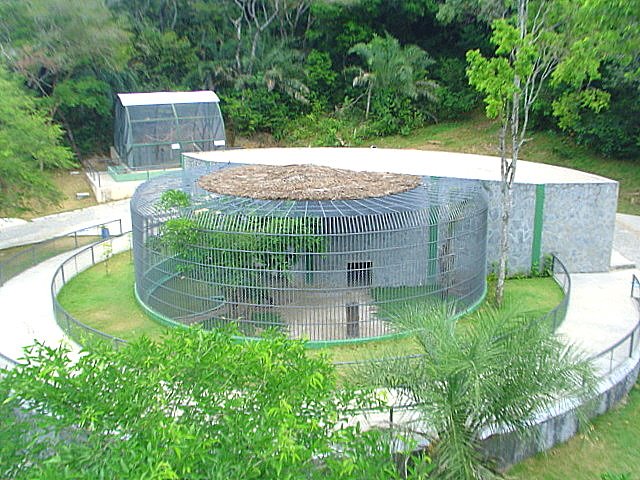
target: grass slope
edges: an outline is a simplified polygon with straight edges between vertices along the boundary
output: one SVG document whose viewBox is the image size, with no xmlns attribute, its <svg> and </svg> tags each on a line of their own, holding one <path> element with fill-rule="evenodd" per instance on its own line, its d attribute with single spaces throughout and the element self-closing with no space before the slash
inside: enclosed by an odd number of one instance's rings
<svg viewBox="0 0 640 480">
<path fill-rule="evenodd" d="M 45 173 L 62 194 L 61 200 L 59 204 L 49 203 L 42 205 L 34 204 L 32 210 L 20 214 L 19 217 L 27 220 L 56 213 L 78 209 L 96 205 L 97 203 L 90 186 L 83 172 L 79 169 L 77 174 L 72 175 L 70 171 L 63 170 Z M 75 194 L 80 192 L 87 192 L 91 195 L 87 198 L 77 199 Z M 0 216 L 11 216 L 7 212 L 3 213 L 0 209 Z"/>
</svg>

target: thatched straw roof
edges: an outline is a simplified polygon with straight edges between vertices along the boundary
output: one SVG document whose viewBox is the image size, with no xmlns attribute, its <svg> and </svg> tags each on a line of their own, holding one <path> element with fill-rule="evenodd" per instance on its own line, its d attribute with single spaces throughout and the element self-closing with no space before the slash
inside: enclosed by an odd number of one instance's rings
<svg viewBox="0 0 640 480">
<path fill-rule="evenodd" d="M 420 185 L 422 178 L 418 176 L 389 173 L 359 172 L 314 165 L 292 165 L 284 166 L 262 165 L 247 165 L 238 167 L 226 168 L 200 177 L 198 184 L 204 189 L 213 193 L 269 200 L 343 200 L 385 196 L 410 190 Z"/>
</svg>

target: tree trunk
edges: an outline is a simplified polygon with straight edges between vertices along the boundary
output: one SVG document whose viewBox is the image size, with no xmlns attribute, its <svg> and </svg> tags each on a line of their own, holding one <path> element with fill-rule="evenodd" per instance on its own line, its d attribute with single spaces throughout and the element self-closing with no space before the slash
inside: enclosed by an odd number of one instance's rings
<svg viewBox="0 0 640 480">
<path fill-rule="evenodd" d="M 509 242 L 508 241 L 508 230 L 510 218 L 511 198 L 511 190 L 506 180 L 509 169 L 509 162 L 507 158 L 506 145 L 506 136 L 508 117 L 505 111 L 503 114 L 501 127 L 499 133 L 499 145 L 501 160 L 501 203 L 502 209 L 501 220 L 500 253 L 498 269 L 498 276 L 495 291 L 495 303 L 498 307 L 502 305 L 504 296 L 504 286 L 506 275 Z"/>
<path fill-rule="evenodd" d="M 367 120 L 370 112 L 370 106 L 372 94 L 372 87 L 373 86 L 369 85 L 367 92 L 366 112 L 365 113 L 365 120 Z"/>
<path fill-rule="evenodd" d="M 80 163 L 82 159 L 81 153 L 77 144 L 71 128 L 64 114 L 61 109 L 58 109 L 58 114 L 63 124 L 66 133 L 70 143 L 70 145 L 76 156 Z"/>
</svg>

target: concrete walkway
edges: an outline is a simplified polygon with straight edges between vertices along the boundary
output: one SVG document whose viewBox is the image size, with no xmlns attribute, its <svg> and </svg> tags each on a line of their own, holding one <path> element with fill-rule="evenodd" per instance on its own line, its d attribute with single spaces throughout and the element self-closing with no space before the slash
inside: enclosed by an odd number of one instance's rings
<svg viewBox="0 0 640 480">
<path fill-rule="evenodd" d="M 53 315 L 53 308 L 50 291 L 52 279 L 55 271 L 66 258 L 70 257 L 73 252 L 69 252 L 52 258 L 7 281 L 0 289 L 0 316 L 2 323 L 2 333 L 0 337 L 0 353 L 14 360 L 20 358 L 24 346 L 32 345 L 36 339 L 52 347 L 56 346 L 66 339 L 64 332 L 58 327 Z"/>
<path fill-rule="evenodd" d="M 569 342 L 579 345 L 590 354 L 598 353 L 611 346 L 631 331 L 638 321 L 638 311 L 630 296 L 632 272 L 640 277 L 638 269 L 628 268 L 607 273 L 589 274 L 573 274 L 571 296 L 566 320 L 559 331 Z M 58 344 L 65 336 L 54 321 L 50 293 L 50 285 L 54 271 L 71 253 L 67 253 L 51 259 L 8 281 L 0 290 L 0 318 L 3 324 L 0 340 L 0 352 L 12 358 L 19 358 L 22 347 L 31 344 L 37 339 L 52 345 Z M 38 241 L 75 230 L 82 227 L 122 217 L 124 231 L 131 228 L 128 201 L 120 201 L 40 218 L 28 223 L 11 226 L 0 230 L 0 248 Z M 615 248 L 640 263 L 640 217 L 618 215 L 615 239 Z"/>
<path fill-rule="evenodd" d="M 640 272 L 636 269 L 614 271 L 607 273 L 585 274 L 571 274 L 572 288 L 566 319 L 558 331 L 567 341 L 580 347 L 590 355 L 597 354 L 613 345 L 626 335 L 631 332 L 638 322 L 639 314 L 638 309 L 630 296 L 632 273 L 640 277 Z"/>
<path fill-rule="evenodd" d="M 636 266 L 640 266 L 640 216 L 624 214 L 616 214 L 616 223 L 614 233 L 614 246 L 616 250 L 629 259 L 634 262 Z"/>
<path fill-rule="evenodd" d="M 25 223 L 12 224 L 0 223 L 0 249 L 34 243 L 61 235 L 90 226 L 118 219 L 123 219 L 122 231 L 129 231 L 131 227 L 129 201 L 128 199 L 70 211 L 41 217 Z"/>
</svg>

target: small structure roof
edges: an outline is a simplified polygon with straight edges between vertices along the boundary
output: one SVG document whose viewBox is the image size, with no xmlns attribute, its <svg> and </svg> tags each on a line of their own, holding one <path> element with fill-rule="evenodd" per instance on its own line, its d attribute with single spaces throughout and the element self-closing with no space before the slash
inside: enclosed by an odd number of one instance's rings
<svg viewBox="0 0 640 480">
<path fill-rule="evenodd" d="M 219 102 L 219 97 L 212 91 L 206 90 L 204 91 L 178 92 L 162 92 L 140 93 L 122 93 L 118 94 L 121 104 L 126 107 L 131 106 L 156 105 L 169 104 L 204 103 Z"/>
</svg>

